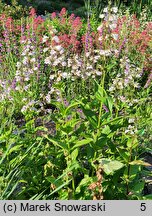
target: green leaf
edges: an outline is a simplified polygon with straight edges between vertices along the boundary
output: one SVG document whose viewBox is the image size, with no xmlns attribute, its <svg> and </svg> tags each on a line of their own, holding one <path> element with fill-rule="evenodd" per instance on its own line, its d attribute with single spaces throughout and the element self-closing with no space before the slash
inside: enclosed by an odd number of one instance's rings
<svg viewBox="0 0 152 216">
<path fill-rule="evenodd" d="M 108 138 L 106 137 L 99 137 L 96 142 L 95 144 L 98 148 L 99 147 L 100 150 L 103 146 L 105 146 L 108 140 Z"/>
<path fill-rule="evenodd" d="M 20 148 L 24 145 L 15 145 L 17 146 L 13 146 L 12 149 L 11 147 L 8 153 L 8 155 L 12 153 L 12 152 L 16 152 L 20 150 L 22 149 Z"/>
<path fill-rule="evenodd" d="M 135 160 L 131 162 L 128 164 L 133 165 L 139 165 L 146 166 L 150 166 L 152 165 L 148 163 L 141 160 Z"/>
<path fill-rule="evenodd" d="M 116 149 L 119 153 L 120 155 L 126 163 L 128 163 L 128 159 L 130 155 L 128 151 L 126 152 L 125 153 L 124 149 L 116 148 Z"/>
<path fill-rule="evenodd" d="M 106 120 L 110 119 L 109 112 L 105 112 L 107 113 L 102 114 L 101 119 L 101 120 L 103 123 L 105 119 Z"/>
<path fill-rule="evenodd" d="M 130 148 L 134 149 L 135 148 L 138 146 L 138 142 L 137 138 L 129 138 L 127 142 L 127 147 Z"/>
<path fill-rule="evenodd" d="M 113 100 L 111 97 L 107 97 L 107 102 L 108 108 L 111 114 L 112 114 Z"/>
<path fill-rule="evenodd" d="M 102 87 L 95 81 L 95 89 L 96 93 L 95 91 L 95 96 L 97 99 L 97 100 L 101 101 L 105 104 L 106 104 L 107 94 L 104 88 Z"/>
<path fill-rule="evenodd" d="M 64 132 L 64 134 L 68 134 L 73 131 L 73 129 L 70 125 L 66 124 L 62 126 L 61 125 L 60 130 Z"/>
<path fill-rule="evenodd" d="M 80 102 L 76 102 L 67 107 L 65 111 L 65 115 L 66 115 L 68 111 L 72 108 L 77 106 L 80 105 Z"/>
<path fill-rule="evenodd" d="M 60 175 L 57 179 L 56 178 L 54 182 L 51 183 L 54 184 L 56 185 L 60 182 L 62 181 L 58 181 L 61 179 L 71 171 L 74 169 L 78 169 L 79 168 L 79 164 L 76 162 L 75 162 L 71 164 L 71 166 L 66 169 L 61 176 Z M 72 180 L 72 178 L 70 179 L 64 183 L 60 185 L 50 194 L 47 196 L 51 196 L 52 195 L 61 189 L 65 186 L 69 184 Z M 51 181 L 54 179 L 50 178 L 51 179 L 47 179 Z"/>
<path fill-rule="evenodd" d="M 67 185 L 73 180 L 71 179 L 67 181 L 58 187 L 51 193 L 47 196 L 50 196 L 52 195 Z"/>
<path fill-rule="evenodd" d="M 113 123 L 117 124 L 119 124 L 117 123 L 121 121 L 122 123 L 124 119 L 130 117 L 128 116 L 120 116 L 118 117 L 117 117 L 111 120 L 103 122 L 101 125 L 101 126 Z"/>
<path fill-rule="evenodd" d="M 73 133 L 75 128 L 81 121 L 77 119 L 72 119 L 68 121 L 61 127 L 60 128 L 61 130 L 67 134 L 71 133 L 72 131 Z"/>
<path fill-rule="evenodd" d="M 75 161 L 77 157 L 79 152 L 78 153 L 78 148 L 76 148 L 73 152 L 72 150 L 71 157 L 72 161 Z"/>
<path fill-rule="evenodd" d="M 107 64 L 106 67 L 107 71 L 109 71 L 114 67 L 115 67 L 116 64 L 117 66 L 117 62 L 115 61 L 111 62 L 109 63 L 111 64 Z"/>
<path fill-rule="evenodd" d="M 25 184 L 29 183 L 27 181 L 22 179 L 23 180 L 19 180 L 19 183 L 27 183 Z"/>
<path fill-rule="evenodd" d="M 115 160 L 113 161 L 112 161 L 109 159 L 103 159 L 99 160 L 99 161 L 103 167 L 104 172 L 108 175 L 112 174 L 116 171 L 120 169 L 124 166 L 124 164 L 120 162 Z"/>
<path fill-rule="evenodd" d="M 68 150 L 68 146 L 66 144 L 59 141 L 53 138 L 48 138 L 47 134 L 46 136 L 45 134 L 44 137 L 56 146 L 57 146 L 65 150 L 65 149 Z"/>
<path fill-rule="evenodd" d="M 91 110 L 87 109 L 86 110 L 83 106 L 82 108 L 83 112 L 86 117 L 91 124 L 94 128 L 97 128 L 98 122 L 97 118 L 96 113 Z"/>
<path fill-rule="evenodd" d="M 152 194 L 148 194 L 150 195 L 143 196 L 143 200 L 152 200 Z"/>
<path fill-rule="evenodd" d="M 143 136 L 145 133 L 145 129 L 140 129 L 142 130 L 138 130 L 138 134 L 141 136 Z"/>
<path fill-rule="evenodd" d="M 110 134 L 111 131 L 109 126 L 108 125 L 104 127 L 102 131 L 102 134 L 106 134 L 106 135 Z"/>
<path fill-rule="evenodd" d="M 140 166 L 138 165 L 130 165 L 129 172 L 129 180 L 132 181 L 135 179 L 140 172 Z M 124 172 L 125 177 L 126 176 L 127 179 L 128 177 L 128 168 L 127 166 Z"/>
<path fill-rule="evenodd" d="M 103 89 L 95 80 L 95 92 L 96 90 L 95 95 L 98 100 L 102 100 L 100 99 L 103 98 Z"/>
<path fill-rule="evenodd" d="M 43 132 L 47 132 L 49 130 L 45 127 L 43 126 L 39 126 L 35 128 L 34 131 L 35 132 L 39 131 L 40 130 L 45 131 Z"/>
<path fill-rule="evenodd" d="M 92 138 L 86 138 L 88 139 L 84 139 L 75 143 L 75 144 L 72 148 L 71 150 L 76 149 L 74 148 L 80 147 L 87 144 L 91 143 L 93 140 Z"/>
<path fill-rule="evenodd" d="M 132 187 L 134 188 L 130 190 L 134 192 L 137 194 L 142 193 L 142 192 L 144 188 L 145 183 L 143 182 L 140 182 L 136 183 L 134 187 Z"/>
<path fill-rule="evenodd" d="M 61 179 L 57 181 L 55 180 L 57 179 L 53 176 L 49 176 L 45 178 L 47 179 L 47 181 L 53 184 L 57 187 L 59 187 L 59 186 L 63 184 L 61 183 L 63 183 Z"/>
<path fill-rule="evenodd" d="M 89 184 L 93 182 L 93 178 L 88 176 L 89 175 L 85 175 L 84 177 L 80 182 L 77 188 L 76 189 L 76 193 L 80 193 L 81 191 L 82 186 L 83 187 L 87 187 Z"/>
<path fill-rule="evenodd" d="M 68 166 L 66 170 L 64 170 L 63 174 L 56 179 L 53 183 L 53 184 L 57 184 L 55 183 L 61 179 L 70 172 L 74 169 L 78 169 L 80 167 L 78 162 L 76 161 L 74 161 L 69 167 Z"/>
<path fill-rule="evenodd" d="M 12 128 L 9 128 L 11 129 L 0 136 L 0 143 L 3 142 L 5 142 L 8 138 L 9 136 L 12 132 Z"/>
<path fill-rule="evenodd" d="M 51 183 L 55 181 L 56 180 L 54 176 L 50 176 L 46 177 L 47 181 L 49 181 Z"/>
</svg>

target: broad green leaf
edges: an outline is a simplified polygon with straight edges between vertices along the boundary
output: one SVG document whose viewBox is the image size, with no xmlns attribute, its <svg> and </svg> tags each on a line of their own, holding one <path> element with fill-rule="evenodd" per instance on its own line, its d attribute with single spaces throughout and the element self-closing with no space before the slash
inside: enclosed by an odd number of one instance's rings
<svg viewBox="0 0 152 216">
<path fill-rule="evenodd" d="M 64 134 L 68 134 L 73 131 L 73 127 L 69 126 L 71 125 L 66 124 L 66 125 L 60 127 L 60 130 L 63 131 Z"/>
<path fill-rule="evenodd" d="M 102 133 L 108 135 L 111 131 L 109 126 L 108 125 L 103 128 Z"/>
<path fill-rule="evenodd" d="M 111 64 L 107 64 L 106 69 L 107 67 L 108 72 L 109 71 L 114 67 L 116 67 L 114 66 L 118 63 L 115 62 Z"/>
<path fill-rule="evenodd" d="M 106 104 L 107 93 L 106 92 L 104 88 L 95 81 L 95 89 L 96 93 L 95 91 L 95 96 L 97 99 L 105 104 Z"/>
<path fill-rule="evenodd" d="M 131 192 L 132 191 L 138 194 L 138 193 L 142 193 L 142 192 L 144 188 L 145 183 L 143 182 L 139 182 L 135 184 L 132 190 L 131 188 Z"/>
<path fill-rule="evenodd" d="M 130 165 L 129 170 L 129 180 L 132 181 L 135 179 L 140 171 L 140 166 L 138 165 Z M 128 168 L 127 166 L 124 172 L 125 177 L 126 176 L 127 179 L 128 177 Z"/>
<path fill-rule="evenodd" d="M 120 169 L 124 166 L 124 164 L 120 162 L 115 160 L 113 161 L 109 159 L 103 159 L 99 160 L 99 161 L 103 167 L 104 172 L 108 175 L 112 174 L 116 171 Z"/>
<path fill-rule="evenodd" d="M 76 162 L 75 162 L 63 172 L 63 174 L 56 179 L 55 180 L 55 181 L 51 183 L 56 185 L 60 182 L 62 181 L 58 181 L 61 179 L 71 171 L 74 169 L 78 169 L 79 168 L 79 164 Z M 65 186 L 69 184 L 72 180 L 72 178 L 70 179 L 56 188 L 51 194 L 48 195 L 50 196 L 52 195 L 61 189 Z M 50 179 L 47 180 L 54 180 L 50 178 Z"/>
<path fill-rule="evenodd" d="M 126 163 L 128 163 L 128 159 L 130 154 L 129 154 L 128 150 L 126 153 L 124 150 L 125 149 L 116 148 L 116 149 L 119 153 L 120 155 Z"/>
<path fill-rule="evenodd" d="M 106 146 L 106 144 L 108 140 L 108 138 L 106 137 L 99 137 L 101 138 L 97 139 L 96 143 L 94 144 L 99 147 L 100 150 L 105 144 Z"/>
<path fill-rule="evenodd" d="M 56 180 L 54 176 L 49 176 L 45 178 L 51 183 L 55 181 Z"/>
<path fill-rule="evenodd" d="M 87 144 L 91 143 L 93 140 L 92 138 L 86 138 L 88 139 L 84 139 L 75 143 L 75 144 L 72 148 L 71 150 L 76 149 L 74 148 L 80 147 Z"/>
<path fill-rule="evenodd" d="M 109 112 L 106 112 L 102 114 L 101 119 L 102 123 L 104 120 L 108 120 L 109 119 L 110 120 Z"/>
</svg>

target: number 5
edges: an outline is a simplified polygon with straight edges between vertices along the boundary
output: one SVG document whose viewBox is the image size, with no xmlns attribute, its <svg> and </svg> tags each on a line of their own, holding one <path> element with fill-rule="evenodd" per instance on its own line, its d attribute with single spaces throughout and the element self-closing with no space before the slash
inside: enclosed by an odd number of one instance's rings
<svg viewBox="0 0 152 216">
<path fill-rule="evenodd" d="M 141 209 L 141 211 L 145 211 L 146 209 L 146 203 L 141 203 L 140 211 Z"/>
</svg>

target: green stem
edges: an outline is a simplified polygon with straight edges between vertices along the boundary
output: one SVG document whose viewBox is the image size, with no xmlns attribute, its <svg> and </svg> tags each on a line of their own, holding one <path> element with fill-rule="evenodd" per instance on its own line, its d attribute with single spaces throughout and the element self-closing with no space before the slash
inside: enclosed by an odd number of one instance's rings
<svg viewBox="0 0 152 216">
<path fill-rule="evenodd" d="M 98 127 L 97 125 L 98 130 L 99 130 L 101 122 L 102 111 L 102 107 L 103 103 L 101 99 L 99 112 L 98 121 Z M 102 77 L 100 85 L 102 86 L 102 99 L 104 95 L 103 96 L 104 87 L 105 75 L 105 71 L 103 71 L 103 77 Z"/>
<path fill-rule="evenodd" d="M 104 87 L 105 75 L 105 71 L 103 71 L 103 77 L 102 77 L 100 85 L 102 86 L 102 93 L 101 98 L 102 96 L 100 103 L 99 113 L 98 118 L 97 132 L 96 133 L 94 142 L 95 144 L 97 140 L 100 133 L 101 125 L 101 121 L 102 111 L 103 107 L 102 109 L 103 104 L 102 99 L 104 95 L 103 96 Z M 95 150 L 94 157 L 94 161 L 96 159 L 97 153 Z"/>
<path fill-rule="evenodd" d="M 128 164 L 127 173 L 127 181 L 126 186 L 127 190 L 126 191 L 126 195 L 130 194 L 129 193 L 129 185 L 130 171 L 130 164 L 132 157 L 132 146 L 131 144 L 130 151 L 130 155 L 129 156 L 127 166 Z M 132 145 L 134 141 L 134 136 L 133 138 Z"/>
</svg>

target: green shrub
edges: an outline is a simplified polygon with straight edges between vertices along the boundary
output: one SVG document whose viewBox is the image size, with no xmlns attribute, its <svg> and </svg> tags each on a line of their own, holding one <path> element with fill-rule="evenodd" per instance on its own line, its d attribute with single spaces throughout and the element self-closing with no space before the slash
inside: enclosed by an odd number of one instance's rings
<svg viewBox="0 0 152 216">
<path fill-rule="evenodd" d="M 41 15 L 42 13 L 43 15 L 47 12 L 52 12 L 53 10 L 53 8 L 51 2 L 47 1 L 43 0 L 45 1 L 39 1 L 37 4 L 37 13 Z"/>
</svg>

